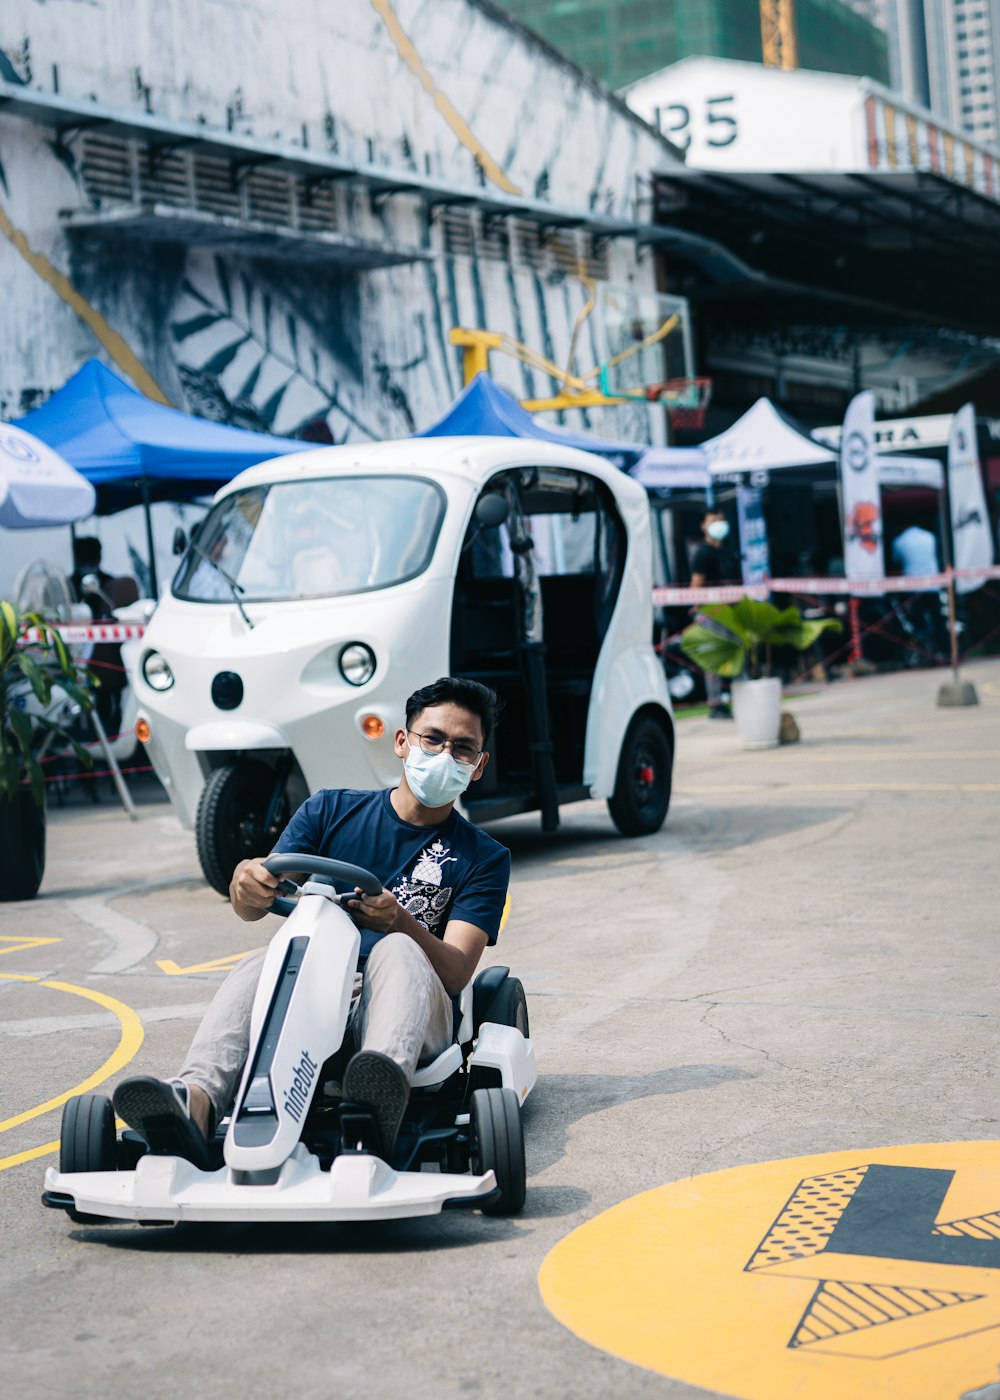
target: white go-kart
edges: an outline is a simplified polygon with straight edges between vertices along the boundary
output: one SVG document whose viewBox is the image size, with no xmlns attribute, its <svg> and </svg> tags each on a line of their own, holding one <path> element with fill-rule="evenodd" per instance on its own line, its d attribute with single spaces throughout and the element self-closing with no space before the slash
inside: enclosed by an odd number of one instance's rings
<svg viewBox="0 0 1000 1400">
<path fill-rule="evenodd" d="M 477 1207 L 487 1214 L 508 1215 L 521 1211 L 526 1193 L 521 1107 L 537 1078 L 523 988 L 502 966 L 484 969 L 462 994 L 454 1042 L 431 1063 L 419 1067 L 394 1149 L 385 1161 L 369 1145 L 379 1140 L 370 1107 L 337 1098 L 323 1068 L 343 1045 L 361 942 L 358 930 L 341 905 L 334 881 L 375 895 L 382 889 L 378 879 L 356 865 L 304 854 L 285 853 L 267 858 L 272 874 L 307 873 L 297 900 L 277 899 L 274 911 L 290 917 L 269 945 L 253 1008 L 249 1053 L 232 1114 L 220 1124 L 211 1145 L 218 1164 L 207 1170 L 158 1148 L 153 1124 L 146 1139 L 128 1130 L 118 1139 L 111 1099 L 97 1093 L 75 1097 L 64 1108 L 59 1168 L 46 1171 L 43 1202 L 84 1224 L 133 1221 L 151 1225 L 195 1221 L 369 1220 L 430 1215 L 451 1207 Z M 286 879 L 282 894 L 298 888 Z"/>
</svg>

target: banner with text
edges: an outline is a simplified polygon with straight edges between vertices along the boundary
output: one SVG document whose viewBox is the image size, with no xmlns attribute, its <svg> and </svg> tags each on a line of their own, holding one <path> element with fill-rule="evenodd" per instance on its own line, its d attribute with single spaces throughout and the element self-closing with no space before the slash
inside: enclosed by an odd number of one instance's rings
<svg viewBox="0 0 1000 1400">
<path fill-rule="evenodd" d="M 767 578 L 770 572 L 769 542 L 761 489 L 740 485 L 736 490 L 741 558 L 742 581 L 748 585 L 756 584 Z"/>
<path fill-rule="evenodd" d="M 953 563 L 956 569 L 981 567 L 994 563 L 989 519 L 978 454 L 974 406 L 969 402 L 954 415 L 948 445 L 948 482 L 953 550 Z M 973 578 L 956 578 L 957 592 L 965 593 L 980 587 L 982 582 Z"/>
<path fill-rule="evenodd" d="M 846 411 L 840 445 L 840 473 L 843 521 L 845 575 L 850 580 L 869 580 L 884 575 L 882 510 L 876 463 L 875 440 L 875 394 L 871 391 L 862 391 L 851 400 Z"/>
</svg>

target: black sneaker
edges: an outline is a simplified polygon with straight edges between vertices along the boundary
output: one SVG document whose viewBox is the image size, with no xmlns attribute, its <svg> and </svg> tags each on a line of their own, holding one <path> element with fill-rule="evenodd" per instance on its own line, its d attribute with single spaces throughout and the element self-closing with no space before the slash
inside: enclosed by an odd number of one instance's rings
<svg viewBox="0 0 1000 1400">
<path fill-rule="evenodd" d="M 378 1145 L 383 1158 L 387 1158 L 392 1152 L 409 1097 L 409 1083 L 404 1070 L 397 1062 L 381 1052 L 361 1050 L 352 1057 L 345 1071 L 342 1088 L 344 1099 L 364 1104 L 373 1108 L 380 1141 Z"/>
<path fill-rule="evenodd" d="M 729 706 L 724 704 L 710 706 L 708 712 L 708 718 L 718 720 L 730 720 L 734 717 Z"/>
<path fill-rule="evenodd" d="M 183 1157 L 202 1170 L 213 1170 L 216 1164 L 209 1142 L 191 1117 L 188 1086 L 180 1080 L 162 1081 L 149 1076 L 136 1076 L 122 1081 L 114 1091 L 113 1103 L 116 1114 L 145 1138 L 152 1154 Z"/>
</svg>

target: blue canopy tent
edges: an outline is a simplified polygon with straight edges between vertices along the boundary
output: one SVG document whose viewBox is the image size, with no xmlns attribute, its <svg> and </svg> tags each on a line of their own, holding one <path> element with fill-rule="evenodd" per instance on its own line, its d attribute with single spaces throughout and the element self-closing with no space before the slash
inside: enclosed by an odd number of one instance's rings
<svg viewBox="0 0 1000 1400">
<path fill-rule="evenodd" d="M 97 514 L 110 514 L 141 502 L 145 508 L 147 537 L 154 593 L 156 585 L 149 505 L 156 500 L 189 500 L 211 494 L 245 468 L 275 456 L 307 449 L 316 444 L 253 432 L 205 420 L 150 400 L 97 360 L 91 359 L 42 405 L 18 421 L 18 425 L 56 450 L 97 489 Z"/>
<path fill-rule="evenodd" d="M 622 470 L 630 469 L 647 449 L 646 445 L 607 441 L 591 434 L 551 428 L 540 423 L 522 408 L 512 396 L 493 382 L 487 374 L 480 372 L 470 382 L 439 421 L 414 436 L 422 437 L 479 435 L 533 438 L 590 451 L 605 457 Z"/>
</svg>

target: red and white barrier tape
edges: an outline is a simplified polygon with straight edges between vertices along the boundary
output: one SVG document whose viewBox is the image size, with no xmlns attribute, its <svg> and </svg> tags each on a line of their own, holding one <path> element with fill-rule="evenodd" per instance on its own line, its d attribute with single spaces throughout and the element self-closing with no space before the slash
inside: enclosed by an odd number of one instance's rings
<svg viewBox="0 0 1000 1400">
<path fill-rule="evenodd" d="M 116 643 L 139 639 L 144 635 L 145 627 L 142 623 L 120 623 L 66 624 L 57 624 L 53 627 L 67 643 L 92 642 L 105 642 Z M 37 629 L 30 629 L 25 635 L 26 642 L 38 642 L 43 640 L 43 634 Z"/>
<path fill-rule="evenodd" d="M 653 590 L 653 606 L 690 606 L 705 603 L 731 603 L 747 596 L 763 599 L 770 593 L 801 595 L 879 595 L 891 592 L 926 592 L 948 587 L 949 572 L 923 576 L 889 576 L 867 580 L 853 580 L 842 577 L 772 578 L 762 585 L 721 585 L 696 588 L 684 587 L 660 587 Z M 1000 565 L 953 570 L 950 575 L 957 581 L 1000 579 Z"/>
</svg>

